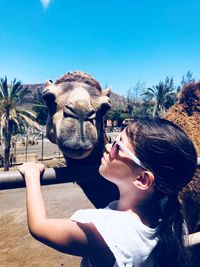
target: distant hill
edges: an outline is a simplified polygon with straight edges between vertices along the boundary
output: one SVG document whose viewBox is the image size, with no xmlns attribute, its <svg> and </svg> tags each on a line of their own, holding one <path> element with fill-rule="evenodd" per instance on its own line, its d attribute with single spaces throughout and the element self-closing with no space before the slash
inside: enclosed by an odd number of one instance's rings
<svg viewBox="0 0 200 267">
<path fill-rule="evenodd" d="M 32 91 L 30 92 L 37 92 L 38 88 L 41 92 L 44 88 L 44 84 L 38 84 L 40 83 L 36 84 L 25 84 L 22 86 L 27 87 Z"/>
<path fill-rule="evenodd" d="M 34 96 L 38 91 L 38 89 L 41 93 L 44 88 L 44 84 L 23 84 L 23 87 L 28 89 L 28 91 L 29 89 L 31 93 L 26 95 L 24 98 L 24 102 L 27 104 L 35 102 L 34 101 Z"/>
</svg>

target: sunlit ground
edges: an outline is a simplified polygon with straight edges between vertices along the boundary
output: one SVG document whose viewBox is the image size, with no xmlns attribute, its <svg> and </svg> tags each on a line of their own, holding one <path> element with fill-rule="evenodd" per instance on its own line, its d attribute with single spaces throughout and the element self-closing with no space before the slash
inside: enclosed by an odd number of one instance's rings
<svg viewBox="0 0 200 267">
<path fill-rule="evenodd" d="M 0 193 L 0 266 L 3 267 L 56 267 L 61 266 L 72 267 L 79 266 L 80 262 L 80 258 L 63 254 L 45 246 L 32 238 L 28 231 L 26 221 L 25 194 L 25 189 L 2 190 Z M 48 186 L 44 186 L 43 191 L 48 210 L 49 215 L 51 218 L 68 217 L 72 215 L 76 209 L 92 207 L 90 203 L 85 197 L 80 188 L 75 184 L 69 183 L 71 184 L 64 184 Z"/>
</svg>

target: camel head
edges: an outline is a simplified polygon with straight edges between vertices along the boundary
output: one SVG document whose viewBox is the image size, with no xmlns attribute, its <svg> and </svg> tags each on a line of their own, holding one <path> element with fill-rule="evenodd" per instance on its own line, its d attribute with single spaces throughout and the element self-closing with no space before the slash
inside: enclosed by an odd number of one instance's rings
<svg viewBox="0 0 200 267">
<path fill-rule="evenodd" d="M 66 159 L 67 158 L 80 159 L 87 158 L 98 145 L 102 139 L 103 133 L 103 116 L 111 106 L 109 97 L 111 90 L 109 89 L 102 90 L 100 84 L 93 78 L 84 72 L 76 71 L 77 72 L 68 73 L 61 77 L 54 83 L 50 80 L 46 82 L 43 92 L 43 96 L 48 108 L 48 117 L 46 130 L 47 138 L 52 142 L 58 145 Z"/>
</svg>

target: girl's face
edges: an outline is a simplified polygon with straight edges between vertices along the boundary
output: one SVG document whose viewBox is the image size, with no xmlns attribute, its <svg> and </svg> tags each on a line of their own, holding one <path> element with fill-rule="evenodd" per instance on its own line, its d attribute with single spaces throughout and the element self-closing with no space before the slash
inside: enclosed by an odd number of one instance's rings
<svg viewBox="0 0 200 267">
<path fill-rule="evenodd" d="M 115 144 L 112 148 L 112 144 L 107 144 L 105 147 L 105 151 L 101 160 L 101 164 L 99 170 L 100 173 L 103 177 L 117 185 L 124 183 L 128 181 L 132 182 L 134 176 L 139 174 L 139 172 L 141 169 L 138 165 L 134 163 L 134 162 L 123 148 L 119 148 L 121 147 Z M 121 142 L 134 155 L 134 151 L 132 145 L 131 145 L 126 133 L 125 130 L 117 137 L 116 141 L 121 141 Z"/>
</svg>

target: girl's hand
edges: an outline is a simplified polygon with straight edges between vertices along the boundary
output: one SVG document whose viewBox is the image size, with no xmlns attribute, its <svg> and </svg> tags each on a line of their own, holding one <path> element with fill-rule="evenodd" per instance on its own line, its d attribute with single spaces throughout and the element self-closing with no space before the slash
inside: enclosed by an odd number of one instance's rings
<svg viewBox="0 0 200 267">
<path fill-rule="evenodd" d="M 33 162 L 26 162 L 28 163 L 24 163 L 18 167 L 18 171 L 26 178 L 26 176 L 28 176 L 32 174 L 35 175 L 39 174 L 40 177 L 41 173 L 42 175 L 45 169 L 45 166 L 42 164 L 37 163 Z"/>
</svg>

